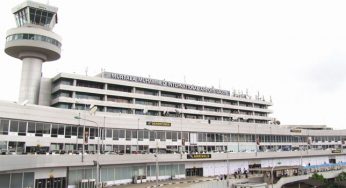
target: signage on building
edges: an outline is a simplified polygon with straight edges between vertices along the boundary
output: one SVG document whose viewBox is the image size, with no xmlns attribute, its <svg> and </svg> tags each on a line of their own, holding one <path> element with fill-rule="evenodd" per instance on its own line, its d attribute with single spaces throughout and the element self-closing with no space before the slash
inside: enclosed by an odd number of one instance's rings
<svg viewBox="0 0 346 188">
<path fill-rule="evenodd" d="M 290 132 L 297 133 L 301 133 L 301 130 L 299 129 L 291 129 Z"/>
<path fill-rule="evenodd" d="M 332 150 L 332 153 L 341 153 L 341 150 L 339 149 L 336 149 Z"/>
<path fill-rule="evenodd" d="M 169 122 L 156 122 L 148 121 L 147 120 L 146 125 L 153 126 L 163 126 L 170 127 L 171 125 L 171 123 Z"/>
<path fill-rule="evenodd" d="M 192 85 L 180 83 L 173 82 L 148 78 L 133 76 L 115 73 L 104 73 L 103 75 L 104 77 L 113 79 L 129 81 L 141 83 L 156 85 L 168 87 L 183 89 L 198 91 L 202 92 L 219 94 L 224 95 L 230 96 L 230 91 L 212 88 Z"/>
<path fill-rule="evenodd" d="M 188 154 L 187 157 L 187 159 L 204 159 L 211 158 L 211 154 Z"/>
</svg>

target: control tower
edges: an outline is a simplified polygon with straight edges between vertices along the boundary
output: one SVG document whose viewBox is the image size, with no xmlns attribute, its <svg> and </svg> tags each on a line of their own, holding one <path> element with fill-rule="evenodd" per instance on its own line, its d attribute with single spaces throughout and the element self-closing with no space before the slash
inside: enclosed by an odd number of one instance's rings
<svg viewBox="0 0 346 188">
<path fill-rule="evenodd" d="M 20 86 L 19 99 L 20 104 L 25 101 L 31 104 L 38 104 L 40 85 L 42 73 L 42 63 L 59 59 L 61 51 L 61 37 L 52 31 L 55 24 L 57 24 L 57 8 L 49 5 L 30 1 L 26 1 L 12 9 L 13 14 L 14 14 L 17 27 L 8 30 L 6 36 L 5 53 L 15 58 L 22 60 L 22 69 Z"/>
</svg>

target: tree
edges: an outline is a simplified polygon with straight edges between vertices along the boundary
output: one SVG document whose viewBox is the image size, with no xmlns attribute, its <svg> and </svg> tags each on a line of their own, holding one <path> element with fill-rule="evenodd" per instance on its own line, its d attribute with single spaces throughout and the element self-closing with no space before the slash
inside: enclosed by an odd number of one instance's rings
<svg viewBox="0 0 346 188">
<path fill-rule="evenodd" d="M 316 180 L 321 182 L 325 182 L 325 179 L 323 175 L 321 174 L 315 173 L 308 179 Z"/>
</svg>

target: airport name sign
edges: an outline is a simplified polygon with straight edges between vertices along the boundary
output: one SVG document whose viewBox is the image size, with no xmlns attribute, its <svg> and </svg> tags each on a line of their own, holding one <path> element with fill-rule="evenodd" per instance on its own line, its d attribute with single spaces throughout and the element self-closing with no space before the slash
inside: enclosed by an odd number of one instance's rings
<svg viewBox="0 0 346 188">
<path fill-rule="evenodd" d="M 149 84 L 162 86 L 175 88 L 191 90 L 209 93 L 213 93 L 223 95 L 230 96 L 230 91 L 212 88 L 192 85 L 179 83 L 167 81 L 141 77 L 128 75 L 115 73 L 104 73 L 104 76 L 108 78 L 120 80 L 130 81 L 135 82 Z"/>
<path fill-rule="evenodd" d="M 153 126 L 159 126 L 170 127 L 171 125 L 171 123 L 169 122 L 156 122 L 148 121 L 147 120 L 146 125 Z"/>
<path fill-rule="evenodd" d="M 188 154 L 187 157 L 187 159 L 206 159 L 211 158 L 211 154 Z"/>
</svg>

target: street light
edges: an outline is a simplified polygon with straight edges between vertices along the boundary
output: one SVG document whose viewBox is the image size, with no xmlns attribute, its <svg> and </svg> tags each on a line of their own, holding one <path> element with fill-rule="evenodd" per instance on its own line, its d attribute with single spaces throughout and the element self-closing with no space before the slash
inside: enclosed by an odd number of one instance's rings
<svg viewBox="0 0 346 188">
<path fill-rule="evenodd" d="M 136 152 L 138 155 L 139 151 L 139 123 L 140 119 L 138 117 L 137 122 L 137 137 L 136 144 L 137 142 L 136 146 L 137 144 L 136 148 Z M 144 132 L 143 133 L 144 135 Z"/>
<path fill-rule="evenodd" d="M 96 124 L 98 132 L 97 147 L 97 156 L 96 161 L 93 162 L 96 163 L 96 187 L 99 187 L 99 161 L 98 163 L 100 152 L 100 147 L 99 143 L 100 137 L 99 124 L 95 121 L 90 120 L 85 118 L 81 118 L 80 116 L 74 116 L 74 118 L 78 120 L 82 120 L 94 123 L 95 124 Z M 83 151 L 84 149 L 84 140 L 83 141 Z M 83 138 L 84 138 L 84 134 L 86 133 L 83 133 Z M 96 108 L 95 112 L 97 110 L 97 106 Z M 92 108 L 92 109 L 93 110 L 95 107 Z M 84 152 L 83 153 L 84 155 Z"/>
<path fill-rule="evenodd" d="M 300 158 L 300 166 L 303 166 L 302 157 L 302 149 L 299 143 Z M 298 143 L 299 141 L 299 137 L 297 136 L 291 135 L 295 138 L 297 138 Z"/>
<path fill-rule="evenodd" d="M 184 146 L 183 142 L 185 141 L 183 141 L 182 126 L 182 122 L 183 116 L 182 112 L 181 112 L 177 109 L 175 109 L 175 111 L 178 117 L 180 117 L 180 131 L 181 139 L 180 154 L 182 159 L 183 148 Z"/>
<path fill-rule="evenodd" d="M 237 125 L 237 148 L 238 152 L 237 150 L 238 154 L 240 152 L 239 149 L 240 151 L 239 144 L 239 122 Z"/>
<path fill-rule="evenodd" d="M 155 170 L 156 168 L 156 186 L 157 188 L 159 184 L 158 183 L 159 171 L 158 156 L 158 149 L 159 145 L 158 147 L 158 142 L 156 138 L 155 137 L 156 145 L 156 151 L 154 155 L 155 159 L 156 166 Z M 144 129 L 144 130 L 148 130 L 150 134 L 151 130 L 152 129 L 144 128 Z"/>
<path fill-rule="evenodd" d="M 271 170 L 271 180 L 272 188 L 273 188 L 274 178 L 274 176 L 273 171 L 276 165 L 276 164 L 274 164 Z M 282 162 L 277 162 L 277 166 L 278 165 L 282 164 L 280 163 Z"/>
</svg>

